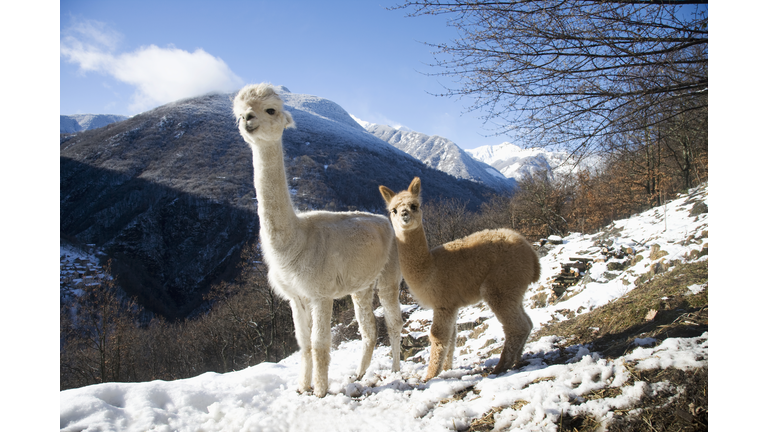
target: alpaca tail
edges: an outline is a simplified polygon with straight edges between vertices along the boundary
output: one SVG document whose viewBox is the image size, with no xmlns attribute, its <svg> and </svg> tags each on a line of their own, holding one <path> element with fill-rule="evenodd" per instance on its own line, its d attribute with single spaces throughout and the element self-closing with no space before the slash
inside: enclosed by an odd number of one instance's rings
<svg viewBox="0 0 768 432">
<path fill-rule="evenodd" d="M 540 265 L 538 254 L 534 251 L 532 251 L 534 259 L 534 270 L 533 277 L 531 283 L 538 281 L 540 277 L 541 266 Z"/>
</svg>

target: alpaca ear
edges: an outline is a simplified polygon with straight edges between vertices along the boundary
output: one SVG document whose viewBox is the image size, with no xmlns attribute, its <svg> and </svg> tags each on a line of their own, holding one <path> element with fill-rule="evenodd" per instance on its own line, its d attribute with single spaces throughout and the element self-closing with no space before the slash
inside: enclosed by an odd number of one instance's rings
<svg viewBox="0 0 768 432">
<path fill-rule="evenodd" d="M 414 178 L 409 186 L 408 191 L 412 194 L 416 195 L 420 195 L 420 189 L 421 185 L 420 178 L 418 177 L 414 177 Z"/>
<path fill-rule="evenodd" d="M 382 186 L 379 186 L 380 193 L 381 193 L 384 199 L 387 204 L 387 206 L 395 195 L 395 192 L 385 186 L 381 185 Z"/>
<path fill-rule="evenodd" d="M 291 114 L 287 110 L 283 109 L 284 123 L 285 121 L 284 129 L 293 128 L 297 127 L 296 126 Z"/>
</svg>

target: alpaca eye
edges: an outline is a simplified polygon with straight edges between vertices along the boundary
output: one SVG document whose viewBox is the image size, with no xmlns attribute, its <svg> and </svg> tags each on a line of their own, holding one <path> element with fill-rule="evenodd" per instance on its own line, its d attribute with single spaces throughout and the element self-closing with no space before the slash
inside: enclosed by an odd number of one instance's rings
<svg viewBox="0 0 768 432">
<path fill-rule="evenodd" d="M 275 113 L 275 110 L 271 108 L 267 108 L 269 109 L 266 109 L 267 114 L 272 115 L 276 114 Z"/>
<path fill-rule="evenodd" d="M 411 204 L 410 206 L 411 210 L 415 212 L 416 211 L 418 210 L 418 205 L 414 204 Z"/>
<path fill-rule="evenodd" d="M 396 215 L 398 213 L 397 209 L 393 209 L 391 210 L 392 214 Z"/>
</svg>

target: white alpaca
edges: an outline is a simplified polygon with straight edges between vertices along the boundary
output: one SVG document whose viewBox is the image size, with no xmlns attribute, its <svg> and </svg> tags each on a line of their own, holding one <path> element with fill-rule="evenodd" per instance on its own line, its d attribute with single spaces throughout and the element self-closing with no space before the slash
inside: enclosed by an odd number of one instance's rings
<svg viewBox="0 0 768 432">
<path fill-rule="evenodd" d="M 399 371 L 402 318 L 398 299 L 401 276 L 392 226 L 386 217 L 369 213 L 314 211 L 297 214 L 293 208 L 286 179 L 283 157 L 282 136 L 284 129 L 295 126 L 292 116 L 284 109 L 282 101 L 271 85 L 263 83 L 244 87 L 235 97 L 233 111 L 238 120 L 239 131 L 253 151 L 254 182 L 257 195 L 261 246 L 268 269 L 268 278 L 274 290 L 290 302 L 301 359 L 298 389 L 302 393 L 313 387 L 315 396 L 322 397 L 327 393 L 331 342 L 330 328 L 333 299 L 351 294 L 364 348 L 357 372 L 357 380 L 362 377 L 370 363 L 376 340 L 375 318 L 372 309 L 374 287 L 378 286 L 378 294 L 384 310 L 393 359 L 392 371 Z"/>
<path fill-rule="evenodd" d="M 430 360 L 425 379 L 429 380 L 444 370 L 451 369 L 456 340 L 456 321 L 459 308 L 485 300 L 503 326 L 505 341 L 499 362 L 492 373 L 498 374 L 508 369 L 520 360 L 523 348 L 532 327 L 532 321 L 523 309 L 523 296 L 529 284 L 535 282 L 540 277 L 540 266 L 537 254 L 523 236 L 510 229 L 484 230 L 430 249 L 428 245 L 422 222 L 420 178 L 415 177 L 407 190 L 397 194 L 385 186 L 380 186 L 380 191 L 390 211 L 390 218 L 395 229 L 402 272 L 412 294 L 423 307 L 433 310 L 433 322 L 430 332 Z"/>
</svg>

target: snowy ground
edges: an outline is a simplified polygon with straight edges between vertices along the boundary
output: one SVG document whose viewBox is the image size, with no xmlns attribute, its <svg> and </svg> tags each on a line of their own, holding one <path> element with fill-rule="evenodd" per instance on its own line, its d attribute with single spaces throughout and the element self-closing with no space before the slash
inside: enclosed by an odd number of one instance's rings
<svg viewBox="0 0 768 432">
<path fill-rule="evenodd" d="M 67 431 L 325 431 L 438 431 L 467 429 L 472 421 L 494 410 L 496 429 L 542 430 L 555 431 L 561 414 L 587 414 L 608 423 L 617 409 L 632 409 L 643 397 L 670 391 L 669 382 L 650 383 L 630 379 L 629 363 L 636 369 L 707 367 L 709 333 L 694 338 L 637 339 L 635 348 L 622 357 L 607 360 L 583 345 L 569 346 L 566 341 L 552 335 L 527 343 L 524 356 L 527 366 L 498 376 L 486 374 L 499 358 L 491 352 L 500 347 L 504 337 L 498 322 L 482 304 L 462 310 L 458 323 L 485 320 L 480 327 L 458 333 L 468 340 L 457 348 L 453 369 L 424 384 L 419 379 L 426 371 L 427 349 L 402 362 L 401 372 L 390 372 L 389 347 L 378 347 L 367 373 L 360 382 L 351 380 L 362 348 L 359 341 L 343 342 L 332 354 L 329 395 L 322 399 L 296 393 L 298 358 L 295 354 L 278 363 L 265 363 L 240 371 L 224 374 L 208 373 L 184 380 L 137 383 L 108 383 L 60 392 L 60 429 Z M 663 206 L 615 223 L 596 235 L 572 234 L 542 258 L 542 282 L 531 287 L 528 294 L 528 310 L 536 328 L 549 321 L 566 319 L 566 314 L 583 314 L 631 291 L 636 279 L 661 262 L 686 261 L 692 253 L 708 246 L 708 213 L 690 215 L 695 201 L 707 203 L 707 187 L 702 187 Z M 560 271 L 560 263 L 574 256 L 585 256 L 596 259 L 586 280 L 565 292 L 571 297 L 553 305 L 533 309 L 533 297 L 546 282 Z M 613 258 L 601 263 L 601 246 L 630 247 L 645 258 L 619 271 L 608 271 L 608 264 Z M 417 337 L 428 331 L 432 312 L 418 309 L 408 319 L 402 332 Z M 593 399 L 584 396 L 599 389 L 615 389 L 612 397 Z M 650 248 L 657 243 L 666 254 L 651 261 Z M 691 292 L 701 291 L 709 286 L 689 286 Z"/>
</svg>

